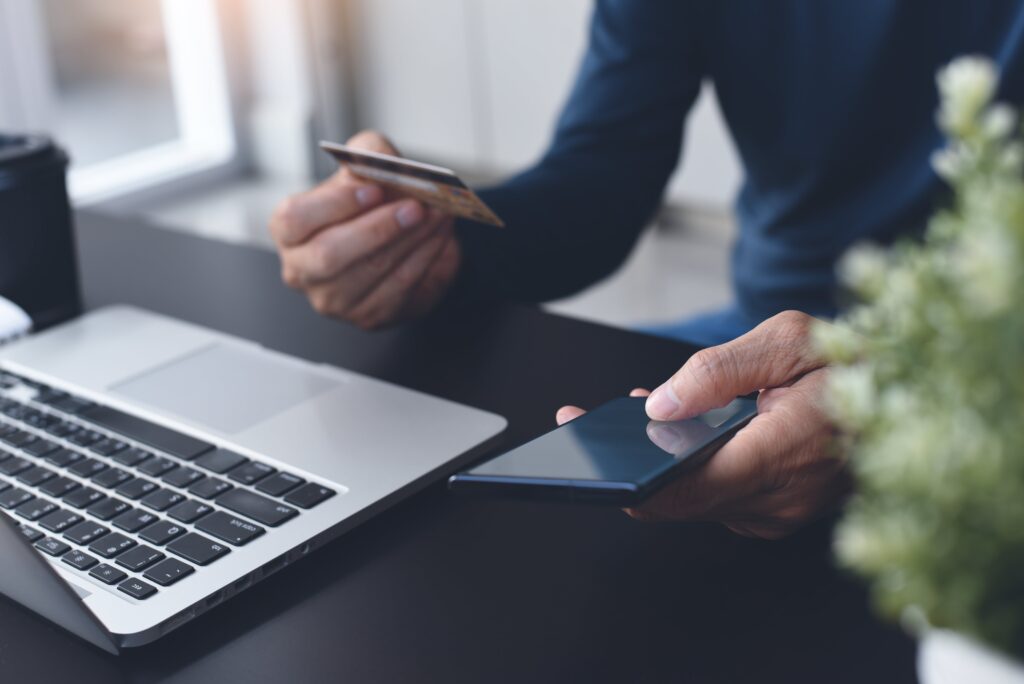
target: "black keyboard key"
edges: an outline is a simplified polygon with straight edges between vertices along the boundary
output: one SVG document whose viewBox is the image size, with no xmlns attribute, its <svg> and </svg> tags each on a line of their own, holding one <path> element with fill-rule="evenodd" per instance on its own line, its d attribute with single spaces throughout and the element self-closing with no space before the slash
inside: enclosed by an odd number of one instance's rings
<svg viewBox="0 0 1024 684">
<path fill-rule="evenodd" d="M 4 399 L 2 404 L 0 404 L 0 412 L 7 416 L 16 420 L 20 418 L 27 407 L 16 401 Z"/>
<path fill-rule="evenodd" d="M 33 426 L 37 426 L 45 420 L 47 416 L 37 409 L 30 407 L 24 407 L 20 417 L 21 420 Z"/>
<path fill-rule="evenodd" d="M 19 456 L 15 456 L 0 462 L 0 474 L 11 476 L 15 476 L 33 467 L 32 461 Z"/>
<path fill-rule="evenodd" d="M 249 461 L 249 459 L 241 455 L 223 448 L 219 448 L 196 459 L 195 464 L 206 469 L 218 474 L 222 474 Z"/>
<path fill-rule="evenodd" d="M 64 543 L 56 539 L 48 537 L 35 543 L 36 548 L 51 556 L 57 557 L 63 555 L 69 551 L 71 547 Z"/>
<path fill-rule="evenodd" d="M 243 489 L 235 489 L 220 496 L 216 501 L 219 505 L 265 525 L 276 527 L 298 514 L 296 509 Z"/>
<path fill-rule="evenodd" d="M 216 560 L 230 552 L 229 548 L 223 544 L 214 541 L 195 533 L 190 533 L 172 542 L 166 547 L 168 551 L 198 565 L 206 565 Z"/>
<path fill-rule="evenodd" d="M 110 468 L 92 478 L 93 483 L 105 488 L 115 488 L 134 478 L 129 472 L 118 468 Z"/>
<path fill-rule="evenodd" d="M 111 585 L 120 582 L 126 578 L 127 574 L 120 570 L 108 564 L 100 564 L 92 569 L 89 574 L 93 577 L 106 584 Z"/>
<path fill-rule="evenodd" d="M 62 412 L 74 415 L 78 414 L 94 404 L 84 399 L 72 396 L 68 396 L 48 404 L 53 408 Z"/>
<path fill-rule="evenodd" d="M 16 448 L 23 448 L 38 439 L 36 436 L 26 431 L 16 430 L 16 431 L 7 435 L 2 438 L 2 441 Z"/>
<path fill-rule="evenodd" d="M 111 533 L 94 542 L 89 546 L 89 550 L 106 559 L 112 558 L 138 545 L 133 539 L 119 533 Z"/>
<path fill-rule="evenodd" d="M 73 527 L 63 535 L 64 537 L 76 544 L 83 546 L 89 545 L 101 538 L 109 532 L 107 528 L 92 521 L 85 521 Z"/>
<path fill-rule="evenodd" d="M 155 545 L 162 546 L 185 533 L 185 527 L 168 521 L 162 520 L 141 531 L 139 535 L 144 541 L 151 543 Z"/>
<path fill-rule="evenodd" d="M 40 412 L 34 409 L 25 413 L 27 414 L 21 419 L 32 427 L 39 429 L 44 429 L 48 426 L 61 421 L 59 419 L 51 415 Z"/>
<path fill-rule="evenodd" d="M 69 396 L 67 392 L 50 388 L 46 388 L 37 393 L 34 399 L 35 402 L 47 405 L 52 404 Z"/>
<path fill-rule="evenodd" d="M 82 454 L 65 448 L 61 448 L 47 455 L 45 460 L 57 467 L 65 468 L 74 464 L 84 458 Z"/>
<path fill-rule="evenodd" d="M 126 498 L 133 500 L 137 500 L 159 489 L 159 487 L 156 483 L 141 478 L 137 478 L 123 484 L 116 489 L 116 493 Z"/>
<path fill-rule="evenodd" d="M 61 560 L 65 563 L 79 570 L 84 571 L 89 569 L 98 563 L 97 559 L 79 550 L 71 550 L 64 555 Z"/>
<path fill-rule="evenodd" d="M 84 479 L 88 479 L 94 477 L 108 468 L 104 463 L 96 459 L 88 458 L 83 458 L 77 462 L 68 469 L 69 472 Z"/>
<path fill-rule="evenodd" d="M 128 503 L 112 498 L 108 498 L 91 505 L 86 509 L 89 514 L 103 521 L 107 521 L 132 509 Z"/>
<path fill-rule="evenodd" d="M 186 488 L 204 478 L 204 476 L 201 472 L 195 469 L 186 467 L 182 467 L 170 472 L 162 478 L 163 482 L 169 485 L 181 488 Z"/>
<path fill-rule="evenodd" d="M 62 499 L 64 503 L 75 508 L 83 509 L 107 498 L 106 495 L 99 491 L 89 487 L 83 487 L 73 491 Z"/>
<path fill-rule="evenodd" d="M 314 483 L 308 483 L 285 497 L 285 501 L 305 509 L 309 509 L 318 504 L 334 496 L 337 493 L 333 490 Z"/>
<path fill-rule="evenodd" d="M 69 421 L 55 421 L 44 427 L 45 431 L 52 436 L 59 438 L 65 438 L 75 432 L 81 430 L 80 426 Z"/>
<path fill-rule="evenodd" d="M 190 524 L 209 514 L 214 510 L 212 506 L 198 501 L 186 500 L 168 511 L 167 515 L 176 520 L 185 523 Z"/>
<path fill-rule="evenodd" d="M 139 572 L 159 561 L 165 558 L 164 554 L 147 546 L 141 545 L 128 551 L 117 558 L 116 563 L 132 572 Z"/>
<path fill-rule="evenodd" d="M 231 471 L 228 476 L 232 480 L 240 483 L 244 485 L 252 485 L 259 481 L 276 473 L 276 469 L 262 463 L 254 462 L 250 462 Z"/>
<path fill-rule="evenodd" d="M 13 487 L 1 493 L 0 494 L 0 508 L 7 509 L 12 509 L 34 499 L 34 495 L 17 487 Z"/>
<path fill-rule="evenodd" d="M 49 469 L 41 466 L 37 466 L 24 471 L 16 478 L 22 483 L 32 487 L 37 487 L 50 480 L 56 477 L 56 473 Z"/>
<path fill-rule="evenodd" d="M 25 407 L 21 404 L 19 402 L 4 398 L 0 399 L 0 400 L 0 413 L 16 419 L 18 418 Z"/>
<path fill-rule="evenodd" d="M 134 533 L 141 529 L 154 523 L 158 520 L 158 516 L 153 513 L 144 510 L 132 509 L 120 515 L 111 521 L 113 526 L 130 533 Z"/>
<path fill-rule="evenodd" d="M 112 460 L 126 467 L 133 467 L 137 466 L 144 461 L 152 457 L 152 453 L 139 448 L 131 448 L 120 452 L 112 456 Z"/>
<path fill-rule="evenodd" d="M 204 499 L 212 499 L 224 493 L 233 489 L 233 485 L 221 480 L 213 478 L 207 478 L 198 482 L 188 489 L 189 493 Z"/>
<path fill-rule="evenodd" d="M 124 450 L 129 446 L 124 442 L 119 440 L 107 438 L 91 445 L 89 448 L 93 452 L 103 456 L 110 456 Z"/>
<path fill-rule="evenodd" d="M 0 481 L 0 492 L 6 491 L 6 490 L 11 488 L 13 486 L 3 481 Z"/>
<path fill-rule="evenodd" d="M 156 588 L 143 581 L 131 578 L 118 585 L 118 590 L 123 592 L 138 600 L 145 600 L 157 592 Z"/>
<path fill-rule="evenodd" d="M 206 442 L 109 407 L 95 406 L 81 412 L 79 416 L 83 419 L 164 452 L 187 460 L 191 460 L 212 449 L 213 445 Z"/>
<path fill-rule="evenodd" d="M 141 501 L 142 505 L 157 511 L 164 511 L 171 507 L 185 500 L 185 496 L 172 490 L 160 489 L 144 497 Z"/>
<path fill-rule="evenodd" d="M 235 546 L 242 546 L 259 536 L 265 533 L 265 529 L 235 516 L 219 511 L 199 521 L 196 525 L 197 529 Z"/>
<path fill-rule="evenodd" d="M 173 460 L 165 457 L 158 457 L 144 461 L 137 469 L 142 473 L 154 477 L 158 477 L 177 467 L 177 463 Z"/>
<path fill-rule="evenodd" d="M 56 504 L 42 499 L 37 498 L 24 503 L 20 505 L 14 510 L 17 515 L 31 521 L 35 521 L 47 514 L 57 510 Z"/>
<path fill-rule="evenodd" d="M 59 448 L 59 445 L 51 441 L 43 439 L 36 439 L 22 447 L 25 452 L 37 457 L 43 457 Z"/>
<path fill-rule="evenodd" d="M 56 498 L 62 498 L 80 486 L 76 481 L 66 477 L 58 477 L 48 481 L 40 487 L 40 491 L 49 496 Z"/>
<path fill-rule="evenodd" d="M 82 521 L 83 519 L 79 514 L 62 509 L 58 509 L 50 513 L 39 519 L 38 524 L 45 529 L 52 533 L 61 534 Z"/>
<path fill-rule="evenodd" d="M 144 573 L 144 577 L 162 586 L 169 586 L 186 577 L 194 572 L 194 568 L 176 559 L 166 559 Z"/>
<path fill-rule="evenodd" d="M 23 537 L 27 539 L 30 543 L 34 543 L 45 536 L 44 534 L 28 526 L 21 526 L 19 530 Z"/>
<path fill-rule="evenodd" d="M 96 431 L 83 429 L 68 435 L 67 440 L 76 445 L 86 447 L 105 438 L 104 435 Z"/>
</svg>

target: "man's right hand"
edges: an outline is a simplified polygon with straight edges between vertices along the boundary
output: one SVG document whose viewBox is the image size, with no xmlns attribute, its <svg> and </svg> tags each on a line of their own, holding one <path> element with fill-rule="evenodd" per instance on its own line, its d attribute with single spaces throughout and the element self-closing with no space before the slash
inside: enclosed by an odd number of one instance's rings
<svg viewBox="0 0 1024 684">
<path fill-rule="evenodd" d="M 376 329 L 425 314 L 441 299 L 458 271 L 461 255 L 453 230 L 453 218 L 412 199 L 403 199 L 374 184 L 356 178 L 343 168 L 316 188 L 283 200 L 271 219 L 270 230 L 281 257 L 283 281 L 289 286 L 303 291 L 317 312 L 352 322 L 363 329 Z M 347 144 L 372 151 L 394 155 L 398 153 L 382 135 L 367 131 L 354 136 Z"/>
</svg>

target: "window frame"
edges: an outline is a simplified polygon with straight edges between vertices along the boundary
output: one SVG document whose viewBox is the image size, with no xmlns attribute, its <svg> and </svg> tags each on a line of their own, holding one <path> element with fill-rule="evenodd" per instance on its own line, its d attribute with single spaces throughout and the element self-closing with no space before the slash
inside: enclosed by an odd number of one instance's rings
<svg viewBox="0 0 1024 684">
<path fill-rule="evenodd" d="M 138 194 L 150 196 L 202 177 L 240 169 L 238 131 L 232 107 L 232 92 L 218 0 L 160 0 L 173 96 L 180 135 L 175 140 L 146 147 L 85 166 L 71 166 L 68 180 L 69 192 L 75 204 L 80 206 L 125 199 Z M 56 102 L 53 67 L 40 4 L 37 0 L 0 0 L 0 87 L 11 95 L 0 102 L 0 124 L 23 130 L 52 130 Z"/>
</svg>

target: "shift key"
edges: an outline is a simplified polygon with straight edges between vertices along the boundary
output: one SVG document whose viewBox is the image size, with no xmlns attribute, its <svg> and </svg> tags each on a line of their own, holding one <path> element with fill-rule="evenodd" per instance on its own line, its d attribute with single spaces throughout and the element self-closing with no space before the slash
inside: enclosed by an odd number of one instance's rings
<svg viewBox="0 0 1024 684">
<path fill-rule="evenodd" d="M 196 528 L 232 545 L 241 547 L 265 532 L 264 528 L 229 514 L 220 511 L 205 517 L 196 524 Z"/>
<path fill-rule="evenodd" d="M 273 527 L 278 526 L 297 515 L 297 509 L 288 506 L 241 488 L 237 488 L 222 495 L 216 499 L 216 503 L 226 508 L 258 522 Z"/>
</svg>

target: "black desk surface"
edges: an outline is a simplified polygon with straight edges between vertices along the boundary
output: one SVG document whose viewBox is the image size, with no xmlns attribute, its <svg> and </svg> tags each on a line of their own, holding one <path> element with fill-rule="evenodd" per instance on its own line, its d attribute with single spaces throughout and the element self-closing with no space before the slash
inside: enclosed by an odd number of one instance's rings
<svg viewBox="0 0 1024 684">
<path fill-rule="evenodd" d="M 457 498 L 438 483 L 154 644 L 116 658 L 101 653 L 7 601 L 0 601 L 0 681 L 9 682 L 477 682 L 674 681 L 697 682 L 913 682 L 913 644 L 906 636 L 872 618 L 864 588 L 832 567 L 827 523 L 781 542 L 747 541 L 713 525 L 641 524 L 615 510 Z M 652 386 L 672 373 L 692 350 L 683 345 L 517 307 L 482 313 L 450 313 L 399 331 L 368 335 L 315 315 L 300 296 L 280 286 L 276 256 L 257 249 L 233 246 L 127 221 L 80 214 L 79 238 L 86 307 L 124 301 L 252 339 L 298 356 L 331 363 L 503 414 L 510 422 L 506 445 L 549 430 L 557 406 L 570 402 L 590 407 L 639 385 Z"/>
</svg>

